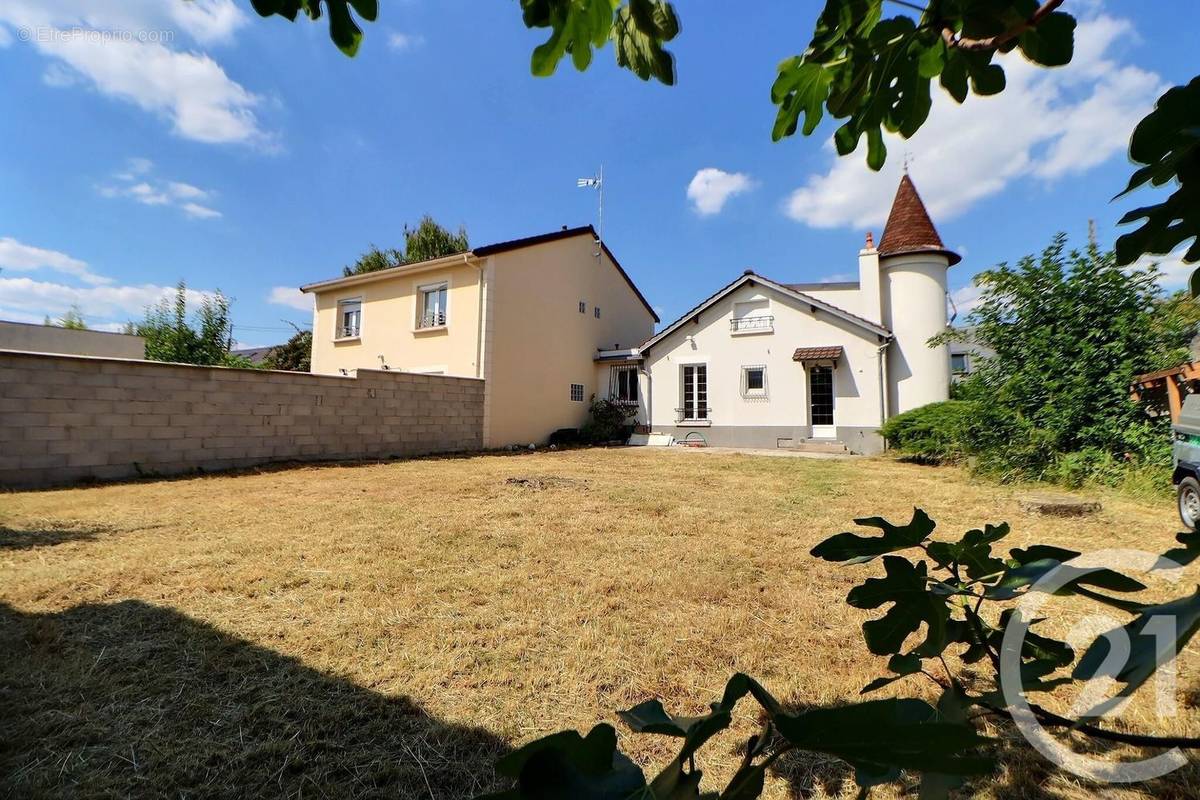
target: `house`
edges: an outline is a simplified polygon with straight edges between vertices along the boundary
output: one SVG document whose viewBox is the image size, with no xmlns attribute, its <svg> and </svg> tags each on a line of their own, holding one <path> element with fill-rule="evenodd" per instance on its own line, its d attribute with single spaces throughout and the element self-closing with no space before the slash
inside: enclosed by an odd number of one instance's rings
<svg viewBox="0 0 1200 800">
<path fill-rule="evenodd" d="M 241 348 L 234 349 L 230 351 L 231 355 L 247 359 L 252 364 L 258 366 L 264 365 L 268 358 L 278 345 Z"/>
<path fill-rule="evenodd" d="M 797 284 L 773 280 L 748 270 L 633 350 L 600 353 L 597 360 L 610 366 L 610 394 L 627 399 L 632 384 L 640 402 L 639 421 L 651 430 L 715 445 L 762 447 L 818 446 L 871 454 L 884 448 L 878 429 L 889 416 L 949 397 L 951 362 L 947 345 L 931 347 L 927 340 L 947 329 L 947 270 L 961 259 L 943 244 L 908 174 L 901 181 L 878 249 L 869 234 L 858 258 L 857 282 Z"/>
<path fill-rule="evenodd" d="M 995 351 L 983 344 L 975 340 L 973 328 L 957 329 L 962 338 L 949 343 L 949 347 L 952 381 L 957 382 L 966 378 L 978 370 L 982 362 L 995 355 Z"/>
<path fill-rule="evenodd" d="M 578 428 L 587 421 L 590 398 L 608 391 L 608 371 L 596 361 L 598 351 L 634 347 L 652 336 L 658 317 L 607 246 L 599 242 L 591 225 L 481 247 L 446 257 L 305 285 L 300 290 L 315 295 L 312 373 L 346 374 L 359 369 L 385 369 L 480 378 L 484 380 L 484 447 L 543 442 L 558 428 Z"/>
<path fill-rule="evenodd" d="M 0 320 L 0 350 L 141 360 L 145 359 L 145 338 L 130 334 L 60 327 L 53 325 L 25 323 Z"/>
</svg>

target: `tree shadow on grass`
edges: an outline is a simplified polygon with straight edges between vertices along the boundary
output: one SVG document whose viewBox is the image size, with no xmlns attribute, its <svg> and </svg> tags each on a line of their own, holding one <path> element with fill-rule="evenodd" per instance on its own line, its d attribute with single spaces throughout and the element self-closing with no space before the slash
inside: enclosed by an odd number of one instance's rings
<svg viewBox="0 0 1200 800">
<path fill-rule="evenodd" d="M 101 526 L 79 527 L 69 527 L 58 525 L 49 525 L 36 529 L 16 529 L 0 524 L 0 551 L 17 551 L 57 545 L 77 541 L 91 541 L 103 534 L 113 533 L 113 529 Z"/>
<path fill-rule="evenodd" d="M 27 798 L 56 797 L 350 797 L 459 798 L 495 788 L 494 761 L 508 750 L 503 741 L 481 729 L 436 720 L 408 698 L 385 696 L 304 666 L 301 662 L 233 637 L 176 612 L 135 600 L 108 605 L 82 605 L 60 613 L 26 614 L 0 602 L 0 772 L 0 796 Z"/>
</svg>

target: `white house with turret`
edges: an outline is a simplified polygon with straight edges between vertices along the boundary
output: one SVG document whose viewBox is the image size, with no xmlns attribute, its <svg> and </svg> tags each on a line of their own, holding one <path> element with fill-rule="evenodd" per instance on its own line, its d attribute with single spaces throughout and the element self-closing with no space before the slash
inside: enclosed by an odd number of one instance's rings
<svg viewBox="0 0 1200 800">
<path fill-rule="evenodd" d="M 639 405 L 639 422 L 654 433 L 670 433 L 678 440 L 704 442 L 711 446 L 791 447 L 873 453 L 884 447 L 878 429 L 892 415 L 948 398 L 951 376 L 949 352 L 946 345 L 931 347 L 927 341 L 947 327 L 947 272 L 961 257 L 945 248 L 910 178 L 903 176 L 878 248 L 869 233 L 858 258 L 857 282 L 800 284 L 778 282 L 748 270 L 633 350 L 600 351 L 596 359 L 598 371 L 608 376 L 609 396 Z"/>
</svg>

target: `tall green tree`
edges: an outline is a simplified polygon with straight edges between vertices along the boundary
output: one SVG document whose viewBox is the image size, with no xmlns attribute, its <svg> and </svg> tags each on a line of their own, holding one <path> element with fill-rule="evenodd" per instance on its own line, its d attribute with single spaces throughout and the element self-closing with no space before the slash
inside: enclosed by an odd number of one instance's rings
<svg viewBox="0 0 1200 800">
<path fill-rule="evenodd" d="M 1014 265 L 1003 263 L 977 276 L 982 300 L 966 319 L 971 338 L 994 351 L 964 383 L 963 394 L 1015 412 L 1048 436 L 1047 444 L 1059 453 L 1094 447 L 1118 453 L 1131 444 L 1130 435 L 1147 425 L 1144 410 L 1130 400 L 1128 387 L 1134 376 L 1186 360 L 1190 340 L 1195 330 L 1195 317 L 1178 309 L 1178 300 L 1168 301 L 1160 290 L 1158 268 L 1121 268 L 1113 254 L 1089 245 L 1086 249 L 1068 251 L 1066 234 L 1059 234 L 1040 256 L 1026 256 Z M 964 335 L 950 331 L 943 339 Z M 1174 308 L 1168 317 L 1160 313 Z"/>
<path fill-rule="evenodd" d="M 1006 75 L 998 56 L 1017 50 L 1026 60 L 1043 67 L 1065 66 L 1073 58 L 1076 18 L 1062 9 L 1068 0 L 890 0 L 826 0 L 806 48 L 781 62 L 769 97 L 778 108 L 772 135 L 776 140 L 795 134 L 813 135 L 825 113 L 839 122 L 832 136 L 839 155 L 852 154 L 865 137 L 867 164 L 881 170 L 887 156 L 883 131 L 910 138 L 928 119 L 934 80 L 957 102 L 1005 91 Z M 1125 265 L 1148 253 L 1167 254 L 1186 241 L 1193 242 L 1183 258 L 1190 263 L 1200 259 L 1200 91 L 1200 76 L 1169 90 L 1158 101 L 1154 111 L 1136 126 L 1129 152 L 1138 167 L 1121 195 L 1143 186 L 1171 187 L 1170 193 L 1156 202 L 1129 211 L 1120 222 L 1142 224 L 1117 240 L 1116 256 Z M 566 56 L 579 71 L 589 68 L 595 52 L 611 42 L 617 64 L 641 78 L 673 85 L 677 79 L 674 58 L 665 48 L 681 32 L 675 6 L 665 0 L 519 0 L 525 26 L 548 31 L 548 38 L 534 49 L 529 66 L 534 75 L 549 76 Z M 327 6 L 331 38 L 345 54 L 355 55 L 363 34 L 353 14 L 372 22 L 378 15 L 378 0 L 250 0 L 259 15 L 318 19 Z M 731 4 L 724 4 L 717 13 L 739 13 Z"/>
<path fill-rule="evenodd" d="M 415 228 L 404 227 L 405 246 L 403 250 L 393 248 L 381 249 L 373 244 L 353 264 L 343 268 L 343 275 L 348 276 L 371 272 L 468 251 L 470 247 L 465 227 L 460 226 L 457 232 L 452 232 L 438 224 L 430 215 L 424 215 Z"/>
<path fill-rule="evenodd" d="M 230 300 L 220 292 L 204 296 L 194 314 L 189 314 L 186 284 L 180 280 L 173 297 L 164 299 L 158 304 L 147 309 L 144 320 L 134 326 L 135 333 L 146 339 L 146 356 L 147 360 L 201 365 L 248 366 L 248 362 L 231 355 L 233 340 L 233 327 L 230 315 Z"/>
<path fill-rule="evenodd" d="M 272 349 L 262 364 L 266 369 L 304 372 L 311 372 L 311 357 L 313 336 L 311 331 L 297 329 L 295 334 L 285 343 Z"/>
</svg>

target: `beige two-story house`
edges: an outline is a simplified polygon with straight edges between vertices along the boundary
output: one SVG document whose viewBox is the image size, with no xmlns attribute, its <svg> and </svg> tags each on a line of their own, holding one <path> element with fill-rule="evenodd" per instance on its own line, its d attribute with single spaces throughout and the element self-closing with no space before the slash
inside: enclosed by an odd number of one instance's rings
<svg viewBox="0 0 1200 800">
<path fill-rule="evenodd" d="M 586 423 L 591 396 L 608 396 L 610 372 L 599 353 L 635 347 L 652 335 L 658 317 L 608 248 L 598 241 L 593 227 L 586 226 L 477 248 L 442 258 L 302 286 L 301 291 L 315 295 L 312 371 L 319 374 L 342 374 L 358 369 L 385 369 L 475 377 L 485 380 L 484 445 L 490 447 L 543 442 L 558 428 L 577 428 Z"/>
</svg>

